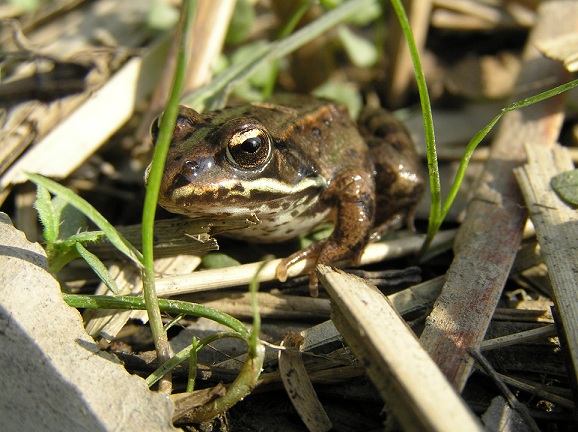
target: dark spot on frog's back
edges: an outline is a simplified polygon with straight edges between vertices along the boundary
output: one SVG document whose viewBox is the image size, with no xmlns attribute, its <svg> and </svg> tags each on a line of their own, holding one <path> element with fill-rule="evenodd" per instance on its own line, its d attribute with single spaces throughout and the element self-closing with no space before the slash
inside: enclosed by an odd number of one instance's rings
<svg viewBox="0 0 578 432">
<path fill-rule="evenodd" d="M 359 157 L 359 153 L 354 149 L 350 148 L 346 150 L 346 152 L 349 158 L 354 159 L 358 159 Z"/>
<path fill-rule="evenodd" d="M 320 128 L 314 127 L 311 129 L 311 133 L 313 137 L 317 139 L 321 137 L 321 130 L 319 129 Z"/>
<path fill-rule="evenodd" d="M 190 132 L 186 133 L 183 137 L 178 140 L 180 142 L 185 142 L 190 141 L 193 136 L 195 132 L 195 130 L 191 130 Z"/>
</svg>

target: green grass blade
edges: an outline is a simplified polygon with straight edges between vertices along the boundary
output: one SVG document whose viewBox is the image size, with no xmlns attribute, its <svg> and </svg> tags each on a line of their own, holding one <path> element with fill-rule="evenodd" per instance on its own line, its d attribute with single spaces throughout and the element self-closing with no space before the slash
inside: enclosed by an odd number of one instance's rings
<svg viewBox="0 0 578 432">
<path fill-rule="evenodd" d="M 196 382 L 196 378 L 198 367 L 198 360 L 199 342 L 197 338 L 193 337 L 192 343 L 191 345 L 192 349 L 189 356 L 189 367 L 188 374 L 187 387 L 186 392 L 193 392 L 195 388 Z"/>
<path fill-rule="evenodd" d="M 154 242 L 154 223 L 160 186 L 167 154 L 178 111 L 179 100 L 183 91 L 192 39 L 192 29 L 198 3 L 194 0 L 185 0 L 182 5 L 179 27 L 175 70 L 169 99 L 161 118 L 158 137 L 154 149 L 154 153 L 148 175 L 142 221 L 143 272 L 143 292 L 153 340 L 159 361 L 164 362 L 170 360 L 171 352 L 167 335 L 162 323 L 155 286 L 153 246 Z M 168 377 L 158 385 L 161 392 L 171 393 L 171 384 Z"/>
<path fill-rule="evenodd" d="M 472 155 L 475 150 L 480 143 L 497 123 L 505 113 L 532 105 L 558 95 L 571 89 L 578 86 L 578 79 L 577 79 L 538 94 L 510 104 L 503 108 L 499 114 L 495 116 L 489 124 L 475 134 L 466 147 L 466 149 L 460 161 L 459 167 L 453 182 L 448 196 L 444 202 L 440 219 L 436 224 L 436 231 L 440 227 L 456 197 L 465 176 L 466 170 Z"/>
<path fill-rule="evenodd" d="M 428 236 L 434 237 L 440 220 L 442 208 L 441 199 L 441 188 L 438 163 L 432 112 L 430 99 L 419 54 L 406 13 L 400 0 L 390 0 L 394 9 L 403 32 L 408 44 L 416 78 L 419 93 L 424 125 L 426 144 L 426 152 L 427 156 L 431 198 L 430 213 L 428 228 Z"/>
<path fill-rule="evenodd" d="M 115 281 L 108 271 L 106 267 L 98 257 L 86 249 L 81 243 L 77 242 L 75 246 L 78 253 L 89 265 L 92 269 L 106 286 L 115 294 L 119 294 L 119 291 Z"/>
<path fill-rule="evenodd" d="M 195 342 L 181 350 L 168 361 L 163 364 L 153 372 L 146 378 L 146 382 L 149 387 L 153 385 L 165 375 L 173 370 L 176 366 L 189 359 L 189 362 L 191 356 L 207 345 L 216 340 L 224 338 L 235 338 L 244 340 L 238 333 L 226 332 L 218 332 L 198 341 L 194 338 Z M 188 389 L 187 391 L 193 391 Z"/>
<path fill-rule="evenodd" d="M 142 267 L 142 256 L 139 251 L 126 240 L 92 205 L 69 189 L 61 185 L 56 182 L 38 174 L 26 173 L 29 180 L 45 188 L 51 193 L 59 196 L 88 217 L 98 228 L 104 232 L 106 236 L 113 245 L 136 264 Z"/>
<path fill-rule="evenodd" d="M 507 112 L 526 107 L 528 106 L 558 95 L 562 93 L 572 89 L 578 86 L 578 79 L 577 79 L 561 85 L 540 93 L 516 102 L 510 104 L 502 109 L 503 112 Z"/>
<path fill-rule="evenodd" d="M 199 304 L 177 300 L 163 299 L 158 300 L 160 311 L 173 314 L 181 314 L 206 318 L 212 320 L 225 326 L 240 334 L 242 338 L 248 340 L 250 336 L 250 331 L 242 322 L 231 316 L 225 313 L 213 308 Z M 115 296 L 63 294 L 64 299 L 69 306 L 77 308 L 92 309 L 146 310 L 144 298 L 135 296 Z"/>
</svg>

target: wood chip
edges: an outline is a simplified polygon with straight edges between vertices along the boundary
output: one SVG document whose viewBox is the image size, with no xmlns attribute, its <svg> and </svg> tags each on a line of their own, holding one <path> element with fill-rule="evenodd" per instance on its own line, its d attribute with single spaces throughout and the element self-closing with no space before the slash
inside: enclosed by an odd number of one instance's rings
<svg viewBox="0 0 578 432">
<path fill-rule="evenodd" d="M 573 368 L 570 375 L 577 384 L 578 358 L 578 304 L 576 300 L 576 288 L 578 284 L 578 271 L 576 267 L 578 260 L 578 252 L 576 248 L 576 240 L 578 236 L 578 214 L 557 196 L 550 186 L 551 178 L 562 172 L 573 169 L 573 165 L 564 148 L 556 145 L 551 151 L 547 149 L 527 146 L 528 164 L 514 171 L 519 183 L 536 230 L 536 234 L 552 281 L 553 297 L 560 320 Z"/>
<path fill-rule="evenodd" d="M 578 70 L 578 33 L 573 33 L 549 40 L 539 42 L 537 46 L 543 53 L 543 54 L 552 59 L 558 60 L 563 62 L 568 71 L 575 72 Z"/>
<path fill-rule="evenodd" d="M 283 340 L 281 345 L 287 349 L 280 350 L 278 355 L 279 361 L 279 369 L 284 387 L 293 405 L 310 432 L 323 432 L 332 429 L 332 424 L 316 394 L 300 354 L 299 347 L 304 339 L 300 336 L 290 332 Z"/>
<path fill-rule="evenodd" d="M 333 321 L 356 356 L 365 367 L 369 376 L 385 401 L 388 403 L 404 430 L 415 431 L 484 430 L 478 420 L 421 346 L 415 335 L 384 295 L 361 279 L 320 265 L 317 269 L 317 273 L 323 285 L 328 291 L 335 305 L 333 312 Z"/>
<path fill-rule="evenodd" d="M 100 89 L 78 109 L 54 128 L 47 136 L 13 165 L 0 180 L 0 190 L 25 181 L 24 172 L 32 172 L 55 178 L 64 178 L 76 169 L 91 155 L 106 142 L 106 140 L 130 118 L 136 105 L 144 100 L 151 90 L 155 80 L 145 80 L 142 75 L 158 69 L 154 63 L 159 63 L 163 56 L 158 52 L 162 48 L 158 45 L 156 50 L 151 50 L 145 58 L 132 58 Z"/>
<path fill-rule="evenodd" d="M 511 408 L 505 398 L 501 396 L 499 396 L 492 399 L 491 405 L 482 417 L 484 424 L 489 431 L 526 432 L 527 430 L 527 426 L 519 414 Z"/>
</svg>

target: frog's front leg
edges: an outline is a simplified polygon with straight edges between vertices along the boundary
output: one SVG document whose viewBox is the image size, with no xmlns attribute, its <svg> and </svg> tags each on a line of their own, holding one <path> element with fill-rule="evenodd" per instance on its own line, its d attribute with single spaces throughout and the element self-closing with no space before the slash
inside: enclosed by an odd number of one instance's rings
<svg viewBox="0 0 578 432">
<path fill-rule="evenodd" d="M 368 241 L 373 223 L 375 210 L 375 186 L 372 176 L 365 174 L 348 173 L 333 179 L 329 188 L 322 198 L 335 203 L 336 212 L 334 229 L 329 238 L 313 243 L 308 247 L 289 256 L 281 261 L 276 270 L 277 278 L 281 281 L 286 281 L 288 268 L 305 259 L 312 258 L 316 264 L 333 264 L 340 261 L 346 261 L 350 263 L 357 263 Z M 317 280 L 313 267 L 310 273 L 310 286 L 312 297 L 317 295 Z"/>
</svg>

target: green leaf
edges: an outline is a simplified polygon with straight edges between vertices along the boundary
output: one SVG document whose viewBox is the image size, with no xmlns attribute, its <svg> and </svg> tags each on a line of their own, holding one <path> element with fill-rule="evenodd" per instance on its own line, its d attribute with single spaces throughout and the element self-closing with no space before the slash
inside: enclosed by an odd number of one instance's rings
<svg viewBox="0 0 578 432">
<path fill-rule="evenodd" d="M 84 214 L 103 231 L 111 243 L 120 251 L 140 267 L 142 266 L 142 256 L 139 251 L 124 238 L 94 207 L 85 200 L 67 188 L 50 179 L 40 175 L 31 173 L 26 173 L 27 177 L 36 184 L 44 187 L 51 193 L 59 196 Z"/>
<path fill-rule="evenodd" d="M 43 227 L 43 237 L 48 244 L 55 242 L 59 236 L 59 225 L 60 225 L 57 213 L 54 208 L 52 200 L 49 191 L 44 187 L 40 185 L 37 185 L 36 201 L 35 201 L 34 206 L 38 212 L 39 218 Z"/>
<path fill-rule="evenodd" d="M 241 264 L 238 261 L 223 253 L 217 252 L 206 254 L 202 259 L 203 267 L 211 269 L 231 267 L 236 266 Z"/>
<path fill-rule="evenodd" d="M 312 92 L 315 96 L 334 100 L 347 106 L 350 117 L 354 119 L 357 118 L 363 106 L 363 101 L 358 89 L 354 86 L 350 84 L 336 81 L 334 80 L 328 80 Z"/>
<path fill-rule="evenodd" d="M 179 10 L 175 7 L 167 2 L 159 1 L 153 1 L 147 17 L 147 23 L 152 29 L 159 30 L 168 30 L 174 27 L 179 18 Z"/>
<path fill-rule="evenodd" d="M 115 281 L 108 271 L 105 265 L 92 253 L 85 248 L 81 243 L 77 242 L 75 245 L 78 253 L 89 265 L 106 286 L 116 295 L 118 295 L 119 291 Z"/>
<path fill-rule="evenodd" d="M 382 2 L 375 2 L 365 7 L 359 8 L 358 12 L 350 17 L 345 21 L 346 24 L 350 24 L 361 27 L 366 26 L 383 16 Z"/>
<path fill-rule="evenodd" d="M 564 172 L 552 178 L 551 185 L 554 190 L 562 200 L 574 207 L 578 207 L 578 168 L 571 171 Z"/>
<path fill-rule="evenodd" d="M 107 237 L 103 231 L 84 231 L 70 236 L 66 239 L 61 242 L 65 244 L 68 243 L 70 244 L 78 242 L 82 243 L 83 245 L 87 243 L 94 243 L 98 242 L 102 240 Z"/>
<path fill-rule="evenodd" d="M 81 231 L 87 230 L 88 226 L 87 217 L 60 196 L 55 196 L 52 200 L 53 206 L 60 224 L 59 234 L 58 238 L 61 240 L 65 240 Z"/>
<path fill-rule="evenodd" d="M 41 1 L 39 0 L 10 0 L 10 3 L 14 6 L 20 10 L 20 12 L 35 12 L 41 5 Z"/>
<path fill-rule="evenodd" d="M 245 44 L 237 49 L 231 56 L 231 65 L 238 65 L 252 53 L 262 49 L 267 46 L 267 42 L 263 40 L 258 40 L 256 41 Z M 250 76 L 249 80 L 256 86 L 262 86 L 269 75 L 269 69 L 271 69 L 271 62 L 265 62 L 261 67 Z"/>
<path fill-rule="evenodd" d="M 377 62 L 378 54 L 374 45 L 369 41 L 352 32 L 347 26 L 341 25 L 338 30 L 339 37 L 348 56 L 353 64 L 358 67 L 371 67 Z"/>
</svg>

